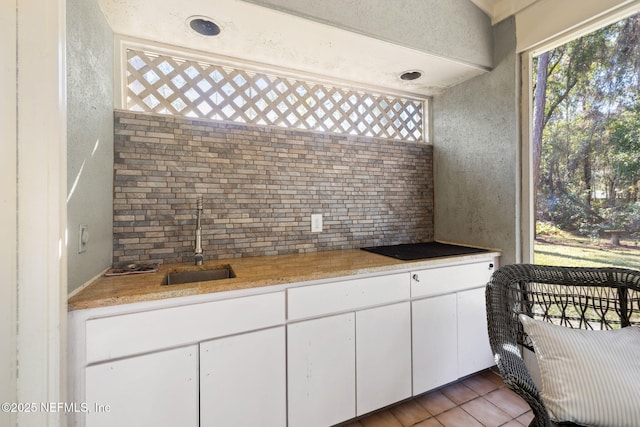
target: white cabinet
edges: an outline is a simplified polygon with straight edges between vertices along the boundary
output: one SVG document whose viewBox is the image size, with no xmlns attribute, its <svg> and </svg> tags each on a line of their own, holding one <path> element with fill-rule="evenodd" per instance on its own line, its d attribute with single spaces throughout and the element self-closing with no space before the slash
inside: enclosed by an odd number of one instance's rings
<svg viewBox="0 0 640 427">
<path fill-rule="evenodd" d="M 471 374 L 491 366 L 495 364 L 492 351 L 490 347 L 488 333 L 486 316 L 485 287 L 459 292 L 457 296 L 458 336 L 458 376 L 463 377 Z"/>
<path fill-rule="evenodd" d="M 457 343 L 456 294 L 448 294 L 412 302 L 413 367 L 413 394 L 417 395 L 453 381 L 457 379 Z"/>
<path fill-rule="evenodd" d="M 212 340 L 200 344 L 200 426 L 253 426 L 280 427 L 286 425 L 286 375 L 285 330 L 284 326 Z"/>
<path fill-rule="evenodd" d="M 86 400 L 88 407 L 86 418 L 86 425 L 92 427 L 132 426 L 149 427 L 177 425 L 188 427 L 198 427 L 198 368 L 197 345 L 184 347 L 93 365 L 86 368 Z"/>
<path fill-rule="evenodd" d="M 357 414 L 359 416 L 411 396 L 411 313 L 409 301 L 391 305 L 364 310 L 356 312 L 356 330 Z"/>
<path fill-rule="evenodd" d="M 288 337 L 287 341 L 288 361 L 288 401 L 289 427 L 326 427 L 356 416 L 355 404 L 355 313 L 347 313 L 287 325 Z"/>
<path fill-rule="evenodd" d="M 492 365 L 486 326 L 484 287 L 493 271 L 493 259 L 473 260 L 410 272 L 406 271 L 318 284 L 292 285 L 274 292 L 238 296 L 230 293 L 215 300 L 200 298 L 177 303 L 160 301 L 74 312 L 70 313 L 70 398 L 77 402 L 88 402 L 88 413 L 70 414 L 69 425 L 94 427 L 120 425 L 241 426 L 249 425 L 306 427 L 334 425 L 440 386 Z"/>
<path fill-rule="evenodd" d="M 290 321 L 294 319 L 312 319 L 288 324 L 288 378 L 289 426 L 322 426 L 331 425 L 367 413 L 411 396 L 411 320 L 409 275 L 402 273 L 289 289 L 288 294 L 288 317 Z"/>
<path fill-rule="evenodd" d="M 286 426 L 286 385 L 285 292 L 275 292 L 208 301 L 197 299 L 189 304 L 170 305 L 167 301 L 140 303 L 135 311 L 126 305 L 76 312 L 70 323 L 75 329 L 71 335 L 69 350 L 72 367 L 70 386 L 72 401 L 88 403 L 89 412 L 70 414 L 69 425 L 94 427 L 123 425 L 148 426 L 249 425 Z M 101 405 L 109 405 L 109 411 L 94 411 Z"/>
<path fill-rule="evenodd" d="M 494 261 L 479 262 L 411 272 L 413 361 L 413 395 L 419 394 L 492 366 L 494 363 L 488 340 L 484 292 L 485 286 L 494 270 Z"/>
</svg>

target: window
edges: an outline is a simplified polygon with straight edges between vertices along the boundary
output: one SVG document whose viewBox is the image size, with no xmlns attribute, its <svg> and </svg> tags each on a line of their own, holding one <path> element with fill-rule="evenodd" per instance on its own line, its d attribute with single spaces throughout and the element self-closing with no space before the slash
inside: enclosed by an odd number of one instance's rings
<svg viewBox="0 0 640 427">
<path fill-rule="evenodd" d="M 571 31 L 561 32 L 539 44 L 528 46 L 531 50 L 523 51 L 521 58 L 523 82 L 522 89 L 522 105 L 527 107 L 523 109 L 522 122 L 523 127 L 522 138 L 523 145 L 522 156 L 521 194 L 520 199 L 521 205 L 520 218 L 522 234 L 519 244 L 522 253 L 516 254 L 516 262 L 534 263 L 534 245 L 536 237 L 536 217 L 542 203 L 538 203 L 545 195 L 536 194 L 538 189 L 534 170 L 536 161 L 542 159 L 542 150 L 536 151 L 535 156 L 533 139 L 534 119 L 533 110 L 535 89 L 542 91 L 542 86 L 535 86 L 533 76 L 538 73 L 533 67 L 534 63 L 533 58 L 543 53 L 610 25 L 639 12 L 640 9 L 637 4 L 623 6 L 610 8 L 602 6 L 602 13 L 587 21 L 579 22 L 577 16 L 569 17 L 567 22 L 571 22 Z M 589 142 L 590 138 L 609 138 L 610 134 L 605 127 L 596 128 L 591 126 L 593 119 L 605 118 L 614 118 L 612 107 L 607 107 L 590 113 L 583 122 L 581 127 L 557 126 L 558 131 L 554 137 L 564 137 L 563 143 L 573 142 L 580 136 L 579 142 Z M 577 166 L 581 166 L 583 175 L 590 179 L 600 178 L 591 167 L 585 167 L 589 162 L 568 159 L 571 163 L 570 168 L 554 160 L 554 156 L 563 161 L 559 153 L 549 157 L 549 162 L 547 172 L 539 175 L 557 188 L 557 183 L 549 179 L 558 171 L 565 175 Z M 602 79 L 607 76 L 601 69 L 585 77 L 589 84 L 581 88 L 584 94 L 603 94 L 612 87 L 613 79 Z M 579 100 L 571 105 L 560 106 L 560 102 L 554 108 L 559 106 L 558 111 L 575 114 L 599 104 L 589 101 Z M 590 67 L 583 61 L 590 56 L 604 57 L 605 50 L 597 48 L 578 61 L 574 60 L 573 64 L 587 71 Z M 562 83 L 546 90 L 555 90 L 557 95 L 571 86 L 578 87 L 565 75 Z M 578 193 L 584 203 L 588 197 L 599 197 L 599 192 L 595 192 L 595 186 L 591 185 L 591 190 Z M 590 262 L 596 259 L 590 255 L 578 254 L 574 251 L 568 258 Z M 553 263 L 550 259 L 541 259 L 542 252 L 550 253 L 541 245 L 537 245 L 536 262 Z M 565 194 L 561 197 L 553 196 L 562 203 L 581 201 L 580 198 Z M 554 227 L 545 224 L 537 231 L 548 234 L 557 232 Z M 580 146 L 571 150 L 571 156 L 582 155 Z M 622 59 L 622 54 L 629 56 L 623 49 L 617 49 L 617 53 Z M 602 157 L 608 161 L 614 160 L 613 156 L 608 154 Z M 546 114 L 555 101 L 548 103 L 545 108 Z M 591 245 L 591 235 L 582 240 Z M 598 243 L 599 236 L 593 234 L 593 243 Z M 598 102 L 607 101 L 606 97 L 599 95 Z M 580 216 L 570 219 L 578 225 Z M 607 42 L 614 42 L 615 38 L 605 37 Z M 579 124 L 577 120 L 567 122 L 572 125 Z M 606 252 L 597 249 L 598 256 Z M 570 61 L 557 63 L 566 66 Z M 582 204 L 588 208 L 588 203 Z M 546 117 L 541 114 L 539 118 Z M 581 134 L 576 133 L 577 129 Z"/>
<path fill-rule="evenodd" d="M 308 130 L 411 141 L 425 141 L 424 99 L 369 93 L 361 91 L 249 71 L 140 50 L 126 48 L 126 110 L 176 115 L 187 117 L 285 127 Z"/>
</svg>

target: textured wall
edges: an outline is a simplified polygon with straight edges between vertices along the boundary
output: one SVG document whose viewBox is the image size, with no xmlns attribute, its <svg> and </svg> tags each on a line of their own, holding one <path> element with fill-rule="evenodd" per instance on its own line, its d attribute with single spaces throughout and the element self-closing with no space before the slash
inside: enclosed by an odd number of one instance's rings
<svg viewBox="0 0 640 427">
<path fill-rule="evenodd" d="M 68 100 L 67 123 L 67 188 L 68 194 L 67 213 L 68 243 L 67 247 L 68 265 L 68 290 L 72 291 L 111 265 L 112 242 L 113 122 L 113 34 L 97 4 L 97 0 L 67 0 L 67 96 Z M 78 254 L 78 228 L 80 224 L 88 224 L 90 236 L 86 252 Z"/>
<path fill-rule="evenodd" d="M 279 128 L 232 124 L 117 111 L 115 115 L 114 264 L 134 262 L 177 262 L 193 260 L 196 197 L 201 194 L 204 198 L 203 245 L 207 259 L 355 248 L 368 245 L 433 240 L 433 204 L 432 147 L 427 144 L 289 130 Z M 313 212 L 323 214 L 324 232 L 310 233 L 310 216 Z"/>
<path fill-rule="evenodd" d="M 496 59 L 493 71 L 450 89 L 433 99 L 433 125 L 435 200 L 435 237 L 440 239 L 501 249 L 503 253 L 502 262 L 506 264 L 515 262 L 518 242 L 516 193 L 518 168 L 517 148 L 519 141 L 519 72 L 517 57 L 515 53 L 515 27 L 513 17 L 494 26 Z"/>
<path fill-rule="evenodd" d="M 469 0 L 322 0 L 245 0 L 264 6 L 278 9 L 366 35 L 448 58 L 486 67 L 492 67 L 493 51 L 492 29 L 490 19 Z"/>
</svg>

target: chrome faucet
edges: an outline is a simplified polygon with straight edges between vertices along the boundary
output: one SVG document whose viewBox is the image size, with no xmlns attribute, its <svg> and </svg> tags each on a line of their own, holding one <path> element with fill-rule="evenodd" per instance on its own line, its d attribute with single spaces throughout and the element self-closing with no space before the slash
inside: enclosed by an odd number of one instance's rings
<svg viewBox="0 0 640 427">
<path fill-rule="evenodd" d="M 203 200 L 202 196 L 199 196 L 197 202 L 197 220 L 195 234 L 195 265 L 203 265 L 204 253 L 202 247 L 202 236 L 201 219 L 201 215 L 203 208 Z"/>
</svg>

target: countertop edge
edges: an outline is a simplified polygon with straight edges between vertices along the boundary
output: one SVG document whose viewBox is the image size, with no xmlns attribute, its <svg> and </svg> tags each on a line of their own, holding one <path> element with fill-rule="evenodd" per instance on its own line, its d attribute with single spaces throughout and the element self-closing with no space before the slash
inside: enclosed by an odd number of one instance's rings
<svg viewBox="0 0 640 427">
<path fill-rule="evenodd" d="M 418 269 L 431 268 L 447 265 L 465 264 L 476 260 L 496 258 L 502 255 L 500 251 L 490 249 L 486 252 L 425 259 L 412 261 L 402 261 L 376 254 L 366 254 L 356 248 L 351 250 L 331 251 L 294 255 L 228 259 L 208 261 L 205 265 L 210 268 L 217 265 L 231 265 L 240 277 L 213 282 L 202 282 L 183 285 L 164 286 L 157 283 L 168 271 L 178 269 L 188 269 L 191 264 L 163 264 L 157 273 L 142 274 L 121 277 L 116 279 L 102 276 L 96 278 L 83 289 L 68 298 L 68 312 L 118 306 L 127 311 L 132 304 L 136 306 L 154 304 L 162 307 L 210 301 L 278 291 L 293 287 L 302 286 L 381 275 L 395 272 L 402 273 Z M 274 275 L 260 274 L 261 269 L 273 269 L 273 264 L 283 263 L 280 269 L 274 269 Z M 359 265 L 350 264 L 353 257 L 358 257 Z"/>
</svg>

